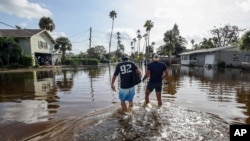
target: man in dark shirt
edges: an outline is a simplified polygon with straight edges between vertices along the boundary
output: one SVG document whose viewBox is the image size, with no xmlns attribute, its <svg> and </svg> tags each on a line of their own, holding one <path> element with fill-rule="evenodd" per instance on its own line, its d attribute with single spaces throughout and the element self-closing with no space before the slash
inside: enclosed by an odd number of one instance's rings
<svg viewBox="0 0 250 141">
<path fill-rule="evenodd" d="M 117 76 L 120 74 L 120 85 L 119 94 L 119 98 L 121 102 L 122 112 L 127 112 L 128 108 L 127 109 L 126 101 L 130 102 L 129 103 L 129 107 L 132 108 L 133 106 L 133 98 L 135 94 L 135 88 L 133 82 L 132 75 L 133 71 L 137 71 L 135 72 L 139 74 L 140 78 L 141 76 L 141 72 L 135 64 L 129 61 L 128 57 L 129 56 L 125 54 L 123 55 L 122 56 L 122 62 L 117 65 L 113 76 L 112 78 L 111 87 L 114 91 L 115 89 L 114 83 L 115 81 Z"/>
<path fill-rule="evenodd" d="M 151 92 L 155 89 L 156 93 L 156 95 L 158 103 L 158 107 L 161 107 L 162 105 L 161 95 L 162 85 L 162 80 L 168 76 L 167 66 L 162 62 L 159 61 L 159 55 L 157 54 L 153 54 L 152 57 L 152 62 L 147 65 L 147 69 L 145 74 L 143 78 L 143 82 L 144 82 L 146 78 L 150 77 L 148 82 L 147 87 L 145 94 L 145 103 L 143 104 L 147 105 L 149 102 L 149 96 Z"/>
</svg>

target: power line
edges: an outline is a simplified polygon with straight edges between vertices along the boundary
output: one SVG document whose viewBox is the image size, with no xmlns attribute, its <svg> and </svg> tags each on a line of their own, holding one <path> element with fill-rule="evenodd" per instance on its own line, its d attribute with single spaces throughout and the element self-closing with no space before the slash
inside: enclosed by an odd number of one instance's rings
<svg viewBox="0 0 250 141">
<path fill-rule="evenodd" d="M 6 23 L 0 21 L 1 24 L 8 26 L 12 28 L 18 29 L 17 28 L 17 27 L 12 26 Z"/>
<path fill-rule="evenodd" d="M 75 36 L 83 34 L 88 35 L 85 33 L 88 33 L 89 29 L 86 30 L 82 32 L 77 33 L 70 36 L 69 37 L 69 38 L 73 38 Z"/>
</svg>

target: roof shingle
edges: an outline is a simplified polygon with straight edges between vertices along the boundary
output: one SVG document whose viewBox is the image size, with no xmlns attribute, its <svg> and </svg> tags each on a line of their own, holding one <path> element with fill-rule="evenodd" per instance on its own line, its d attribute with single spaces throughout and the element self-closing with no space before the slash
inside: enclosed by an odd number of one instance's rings
<svg viewBox="0 0 250 141">
<path fill-rule="evenodd" d="M 11 36 L 12 37 L 20 37 L 18 38 L 23 37 L 30 37 L 42 31 L 42 29 L 0 29 L 0 37 L 7 37 Z"/>
</svg>

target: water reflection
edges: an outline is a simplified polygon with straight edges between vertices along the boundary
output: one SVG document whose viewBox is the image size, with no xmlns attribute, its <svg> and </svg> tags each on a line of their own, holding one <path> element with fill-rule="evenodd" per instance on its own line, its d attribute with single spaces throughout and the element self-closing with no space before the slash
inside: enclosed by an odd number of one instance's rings
<svg viewBox="0 0 250 141">
<path fill-rule="evenodd" d="M 53 80 L 54 75 L 49 71 L 38 72 L 34 71 L 35 72 L 15 73 L 1 73 L 0 76 L 0 103 L 0 115 L 2 123 L 9 121 L 18 121 L 28 123 L 32 123 L 40 121 L 47 121 L 47 118 L 42 118 L 49 115 L 49 113 L 55 113 L 55 109 L 59 108 L 60 106 L 54 103 L 58 97 L 56 97 Z"/>
<path fill-rule="evenodd" d="M 164 92 L 163 96 L 165 100 L 170 101 L 177 103 L 182 106 L 215 114 L 227 119 L 230 122 L 234 122 L 249 123 L 249 112 L 244 112 L 244 110 L 249 111 L 250 107 L 249 102 L 250 87 L 249 83 L 250 79 L 249 73 L 245 73 L 238 69 L 231 69 L 221 70 L 201 68 L 191 68 L 183 66 L 179 68 L 172 68 L 172 76 L 168 80 L 168 85 L 165 86 L 163 90 Z"/>
<path fill-rule="evenodd" d="M 118 93 L 111 90 L 110 85 L 111 79 L 115 66 L 110 66 L 88 67 L 79 70 L 61 69 L 50 71 L 19 72 L 17 73 L 0 73 L 0 122 L 3 123 L 10 121 L 17 121 L 31 123 L 50 120 L 54 118 L 57 119 L 68 117 L 78 117 L 102 108 L 107 107 L 119 102 Z M 164 102 L 171 102 L 190 109 L 199 110 L 217 115 L 231 123 L 237 122 L 242 123 L 250 123 L 250 77 L 249 72 L 243 72 L 238 69 L 230 69 L 222 70 L 198 68 L 191 68 L 183 67 L 172 67 L 169 71 L 170 75 L 163 85 L 163 91 L 162 96 Z M 140 101 L 144 99 L 144 94 L 146 87 L 146 83 L 141 83 L 136 88 L 136 92 L 135 101 Z M 150 99 L 155 99 L 155 91 L 150 95 Z M 139 66 L 144 74 L 145 70 L 144 66 Z M 116 85 L 117 89 L 120 82 L 118 78 Z"/>
</svg>

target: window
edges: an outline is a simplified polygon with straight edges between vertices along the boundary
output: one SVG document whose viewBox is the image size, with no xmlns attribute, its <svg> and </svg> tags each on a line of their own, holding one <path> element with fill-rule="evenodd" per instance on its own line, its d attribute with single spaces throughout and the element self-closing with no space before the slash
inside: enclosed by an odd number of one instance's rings
<svg viewBox="0 0 250 141">
<path fill-rule="evenodd" d="M 43 49 L 48 49 L 48 47 L 47 42 L 38 41 L 38 48 L 40 49 L 45 48 Z"/>
<path fill-rule="evenodd" d="M 250 62 L 250 55 L 245 55 L 245 60 L 243 61 L 247 62 Z"/>
<path fill-rule="evenodd" d="M 233 61 L 239 61 L 239 54 L 234 54 L 233 57 Z"/>
<path fill-rule="evenodd" d="M 188 60 L 188 56 L 184 55 L 186 56 L 182 56 L 182 60 Z"/>
<path fill-rule="evenodd" d="M 40 41 L 38 41 L 38 47 L 39 49 L 43 48 L 42 42 Z"/>
</svg>

